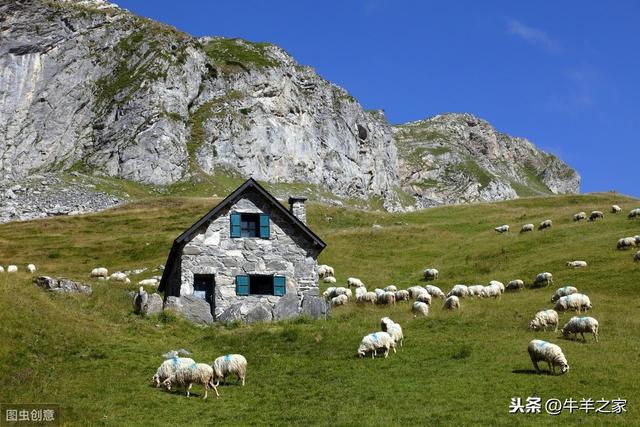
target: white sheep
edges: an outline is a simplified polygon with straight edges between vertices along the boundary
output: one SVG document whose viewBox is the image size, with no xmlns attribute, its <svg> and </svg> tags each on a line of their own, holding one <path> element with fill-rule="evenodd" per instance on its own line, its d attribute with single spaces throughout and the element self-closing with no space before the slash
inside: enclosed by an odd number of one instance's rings
<svg viewBox="0 0 640 427">
<path fill-rule="evenodd" d="M 416 297 L 422 293 L 428 293 L 427 289 L 421 286 L 413 286 L 406 289 L 409 293 L 411 298 L 415 299 Z"/>
<path fill-rule="evenodd" d="M 573 216 L 573 221 L 575 222 L 579 221 L 587 219 L 586 218 L 586 213 L 584 212 L 579 212 Z"/>
<path fill-rule="evenodd" d="M 520 233 L 531 232 L 534 230 L 534 224 L 528 223 L 530 224 L 524 224 L 521 228 Z"/>
<path fill-rule="evenodd" d="M 112 274 L 108 277 L 109 282 L 110 281 L 126 283 L 128 278 L 126 274 L 121 272 L 116 272 Z"/>
<path fill-rule="evenodd" d="M 16 273 L 18 271 L 18 267 L 15 265 L 8 265 L 7 269 L 7 273 Z"/>
<path fill-rule="evenodd" d="M 336 287 L 334 291 L 335 296 L 344 295 L 349 299 L 351 299 L 353 294 L 352 293 L 351 289 L 343 287 Z"/>
<path fill-rule="evenodd" d="M 351 277 L 347 279 L 347 286 L 350 287 L 352 286 L 357 288 L 358 287 L 365 287 L 364 283 L 360 280 L 360 279 Z"/>
<path fill-rule="evenodd" d="M 508 233 L 510 228 L 508 224 L 507 226 L 506 224 L 495 228 L 494 229 L 495 231 L 501 234 L 504 233 Z"/>
<path fill-rule="evenodd" d="M 541 222 L 538 227 L 538 230 L 542 230 L 553 227 L 552 226 L 552 220 L 548 219 Z"/>
<path fill-rule="evenodd" d="M 570 286 L 564 286 L 564 287 L 557 289 L 554 294 L 551 298 L 551 302 L 556 302 L 559 298 L 573 294 L 578 293 L 578 289 L 576 287 Z"/>
<path fill-rule="evenodd" d="M 629 214 L 628 213 L 628 218 L 631 219 L 640 217 L 640 208 L 636 208 L 632 210 L 631 210 Z"/>
<path fill-rule="evenodd" d="M 406 301 L 410 299 L 410 296 L 408 291 L 406 290 L 399 290 L 395 292 L 395 297 L 396 301 Z"/>
<path fill-rule="evenodd" d="M 500 289 L 497 285 L 493 284 L 488 286 L 483 287 L 482 291 L 481 292 L 481 297 L 484 298 L 491 298 L 500 299 L 502 294 L 501 290 Z"/>
<path fill-rule="evenodd" d="M 489 283 L 489 286 L 495 286 L 499 288 L 501 293 L 504 293 L 505 291 L 505 287 L 503 283 L 495 280 L 491 280 Z"/>
<path fill-rule="evenodd" d="M 106 268 L 102 267 L 93 268 L 90 274 L 91 277 L 100 278 L 100 277 L 106 279 L 108 276 L 108 271 Z"/>
<path fill-rule="evenodd" d="M 547 272 L 542 272 L 537 275 L 534 280 L 531 286 L 533 288 L 542 287 L 550 285 L 553 285 L 553 276 L 551 273 Z"/>
<path fill-rule="evenodd" d="M 468 296 L 469 295 L 468 291 L 468 287 L 465 285 L 460 284 L 456 284 L 450 291 L 447 295 L 447 297 L 454 296 L 455 296 L 459 298 L 464 298 Z"/>
<path fill-rule="evenodd" d="M 5 271 L 4 267 L 0 265 L 0 273 L 4 273 Z"/>
<path fill-rule="evenodd" d="M 329 283 L 333 284 L 337 283 L 337 281 L 335 277 L 331 276 L 326 276 L 328 277 L 324 277 L 323 282 L 325 283 Z"/>
<path fill-rule="evenodd" d="M 600 211 L 592 211 L 589 218 L 590 221 L 595 221 L 599 219 L 603 219 L 604 217 L 604 213 Z"/>
<path fill-rule="evenodd" d="M 467 287 L 469 297 L 482 297 L 482 295 L 483 285 L 472 285 Z"/>
<path fill-rule="evenodd" d="M 588 265 L 586 261 L 574 260 L 576 261 L 567 261 L 566 264 L 568 267 L 575 268 L 583 268 L 588 266 L 586 265 Z"/>
<path fill-rule="evenodd" d="M 365 287 L 355 288 L 355 295 L 356 301 L 361 298 L 367 293 L 367 289 Z"/>
<path fill-rule="evenodd" d="M 554 310 L 546 310 L 538 311 L 530 322 L 529 325 L 529 329 L 536 331 L 542 330 L 546 330 L 547 327 L 551 326 L 555 328 L 554 331 L 558 331 L 557 330 L 559 319 L 558 313 Z"/>
<path fill-rule="evenodd" d="M 537 372 L 540 372 L 537 361 L 547 361 L 549 368 L 549 372 L 555 374 L 555 369 L 558 365 L 562 374 L 566 373 L 569 369 L 569 366 L 565 357 L 560 347 L 554 344 L 539 340 L 532 340 L 528 345 L 528 352 L 532 362 Z"/>
<path fill-rule="evenodd" d="M 437 280 L 439 276 L 439 272 L 437 269 L 433 268 L 428 268 L 424 270 L 423 275 L 425 281 L 428 281 Z"/>
<path fill-rule="evenodd" d="M 346 295 L 342 294 L 341 294 L 334 297 L 331 300 L 331 305 L 335 306 L 342 305 L 346 304 L 348 302 L 348 298 Z"/>
<path fill-rule="evenodd" d="M 237 354 L 230 354 L 216 358 L 212 366 L 214 373 L 214 380 L 216 381 L 215 386 L 219 385 L 220 379 L 226 382 L 226 378 L 231 375 L 237 376 L 237 382 L 241 382 L 244 387 L 248 363 L 246 359 L 243 355 Z"/>
<path fill-rule="evenodd" d="M 640 261 L 640 251 L 639 251 L 635 253 L 634 257 L 634 261 Z"/>
<path fill-rule="evenodd" d="M 557 311 L 567 311 L 571 310 L 576 311 L 579 313 L 584 310 L 584 311 L 592 309 L 592 305 L 588 296 L 583 294 L 575 293 L 567 296 L 560 297 L 555 304 L 554 309 Z"/>
<path fill-rule="evenodd" d="M 427 305 L 431 305 L 432 301 L 432 297 L 429 293 L 425 292 L 416 297 L 416 301 L 426 303 Z"/>
<path fill-rule="evenodd" d="M 425 289 L 432 297 L 437 298 L 445 298 L 445 294 L 444 293 L 439 287 L 432 285 L 427 285 L 426 284 Z"/>
<path fill-rule="evenodd" d="M 190 366 L 180 367 L 168 378 L 162 383 L 169 392 L 173 384 L 186 389 L 186 395 L 188 398 L 193 384 L 199 384 L 203 386 L 205 390 L 205 394 L 203 399 L 207 399 L 209 388 L 213 388 L 218 398 L 219 396 L 216 385 L 213 382 L 214 372 L 212 367 L 203 363 L 195 363 Z"/>
<path fill-rule="evenodd" d="M 356 288 L 355 295 L 356 300 L 355 298 L 356 303 L 363 303 L 368 302 L 375 303 L 377 298 L 375 292 L 369 292 L 363 287 L 359 287 L 361 288 Z"/>
<path fill-rule="evenodd" d="M 429 305 L 423 302 L 417 301 L 413 303 L 412 308 L 412 312 L 414 313 L 414 317 L 417 317 L 419 313 L 420 314 L 426 317 L 428 316 L 429 312 Z"/>
<path fill-rule="evenodd" d="M 164 361 L 158 368 L 152 379 L 153 384 L 158 387 L 168 378 L 180 367 L 189 366 L 196 364 L 194 360 L 190 358 L 185 358 L 177 357 L 177 354 L 174 354 L 174 356 Z"/>
<path fill-rule="evenodd" d="M 635 242 L 636 240 L 636 245 L 639 246 L 640 246 L 640 235 L 636 235 L 635 237 L 634 235 Z"/>
<path fill-rule="evenodd" d="M 36 272 L 36 266 L 33 264 L 28 264 L 26 268 L 28 273 L 30 273 L 32 274 Z"/>
<path fill-rule="evenodd" d="M 626 249 L 637 246 L 635 237 L 626 237 L 618 240 L 617 245 L 617 249 L 621 250 L 622 249 Z"/>
<path fill-rule="evenodd" d="M 376 299 L 376 303 L 382 305 L 394 305 L 396 301 L 395 294 L 396 293 L 392 292 L 383 291 L 381 294 L 377 292 L 376 293 L 377 298 Z"/>
<path fill-rule="evenodd" d="M 376 356 L 379 349 L 384 349 L 384 357 L 387 358 L 391 347 L 396 353 L 396 343 L 392 336 L 388 333 L 383 331 L 379 331 L 368 335 L 363 338 L 358 348 L 357 353 L 358 357 L 364 357 L 367 353 L 371 354 L 372 359 Z"/>
<path fill-rule="evenodd" d="M 400 325 L 392 320 L 388 317 L 383 317 L 381 320 L 381 327 L 382 331 L 389 333 L 397 344 L 398 342 L 402 348 L 404 338 L 402 329 Z"/>
<path fill-rule="evenodd" d="M 620 206 L 615 204 L 611 206 L 611 213 L 612 213 L 616 214 L 621 212 L 622 210 Z"/>
<path fill-rule="evenodd" d="M 451 296 L 450 296 L 445 300 L 443 305 L 443 309 L 454 310 L 456 310 L 460 308 L 460 304 L 459 299 L 457 296 L 453 295 Z"/>
<path fill-rule="evenodd" d="M 149 278 L 151 279 L 145 279 L 138 282 L 138 285 L 143 286 L 149 286 L 154 287 L 158 286 L 158 280 L 154 278 Z"/>
<path fill-rule="evenodd" d="M 319 265 L 318 268 L 318 272 L 319 278 L 334 277 L 334 268 L 328 265 Z"/>
<path fill-rule="evenodd" d="M 577 338 L 577 334 L 580 333 L 584 341 L 586 341 L 584 334 L 585 332 L 593 334 L 596 342 L 598 342 L 598 335 L 599 323 L 595 318 L 591 317 L 579 317 L 573 316 L 569 321 L 561 330 L 562 333 L 565 338 L 568 338 L 570 334 L 574 334 L 574 337 Z"/>
<path fill-rule="evenodd" d="M 524 281 L 520 279 L 514 279 L 509 282 L 506 286 L 506 291 L 519 291 L 524 289 Z"/>
<path fill-rule="evenodd" d="M 336 287 L 328 287 L 323 293 L 323 297 L 327 300 L 329 300 L 335 296 L 336 296 L 335 289 L 336 291 Z"/>
<path fill-rule="evenodd" d="M 389 285 L 382 289 L 386 292 L 394 292 L 394 293 L 398 290 L 396 286 L 394 285 Z"/>
</svg>

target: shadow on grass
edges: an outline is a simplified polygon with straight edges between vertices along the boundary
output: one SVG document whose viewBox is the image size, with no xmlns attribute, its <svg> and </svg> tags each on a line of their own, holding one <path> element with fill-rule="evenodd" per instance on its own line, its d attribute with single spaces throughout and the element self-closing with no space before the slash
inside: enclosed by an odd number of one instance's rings
<svg viewBox="0 0 640 427">
<path fill-rule="evenodd" d="M 512 373 L 517 374 L 537 375 L 550 375 L 552 374 L 548 371 L 544 371 L 537 372 L 536 370 L 532 369 L 515 369 L 517 370 L 512 370 Z"/>
</svg>

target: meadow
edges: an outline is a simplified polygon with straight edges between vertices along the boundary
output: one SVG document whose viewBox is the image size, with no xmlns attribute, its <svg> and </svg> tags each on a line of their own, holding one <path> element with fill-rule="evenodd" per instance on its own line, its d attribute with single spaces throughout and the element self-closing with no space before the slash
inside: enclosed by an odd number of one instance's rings
<svg viewBox="0 0 640 427">
<path fill-rule="evenodd" d="M 64 425 L 426 425 L 433 426 L 468 425 L 640 425 L 638 367 L 640 363 L 640 263 L 632 261 L 634 251 L 615 250 L 617 238 L 640 234 L 640 220 L 628 220 L 625 214 L 640 202 L 614 193 L 530 198 L 497 203 L 440 207 L 412 213 L 394 214 L 308 204 L 308 220 L 311 228 L 329 244 L 318 261 L 334 266 L 339 284 L 351 276 L 361 278 L 369 289 L 395 283 L 400 289 L 420 283 L 423 268 L 438 267 L 441 278 L 435 283 L 446 291 L 456 283 L 485 284 L 494 279 L 505 283 L 519 277 L 529 284 L 538 272 L 552 271 L 556 286 L 506 294 L 499 300 L 463 299 L 460 312 L 441 311 L 442 301 L 435 298 L 429 318 L 413 318 L 408 301 L 391 307 L 348 305 L 334 309 L 328 321 L 314 321 L 304 318 L 270 324 L 232 324 L 198 328 L 169 313 L 145 318 L 134 315 L 128 291 L 136 289 L 135 282 L 159 273 L 152 270 L 164 263 L 173 239 L 218 202 L 214 199 L 169 197 L 143 200 L 96 214 L 0 225 L 0 265 L 19 264 L 20 273 L 0 275 L 0 402 L 40 402 L 61 404 Z M 232 352 L 244 354 L 250 363 L 245 388 L 234 384 L 219 387 L 220 398 L 200 399 L 202 389 L 194 385 L 195 397 L 151 387 L 150 380 L 165 351 L 188 348 L 196 361 L 210 363 L 217 356 Z M 566 340 L 559 333 L 528 331 L 527 324 L 537 310 L 553 307 L 549 300 L 555 288 L 571 283 L 590 297 L 594 308 L 589 314 L 600 321 L 600 343 Z M 564 413 L 560 415 L 509 413 L 510 398 L 533 396 L 561 399 L 627 399 L 626 414 Z M 379 329 L 379 320 L 386 315 L 403 325 L 406 343 L 388 358 L 360 359 L 354 354 L 362 336 Z M 571 368 L 566 375 L 535 374 L 527 352 L 527 343 L 536 337 L 561 345 Z M 23 266 L 32 262 L 39 266 L 38 274 L 70 277 L 92 284 L 92 296 L 51 295 L 35 286 Z M 149 268 L 128 286 L 90 280 L 87 273 L 95 266 L 107 266 L 110 271 Z M 519 235 L 519 225 L 549 218 L 555 222 L 551 229 Z M 606 211 L 603 221 L 573 223 L 572 214 L 597 209 Z M 570 260 L 587 260 L 589 267 L 571 270 L 564 264 Z M 492 228 L 507 223 L 513 233 L 499 236 Z M 623 207 L 623 214 L 608 214 L 612 202 Z M 561 314 L 561 326 L 573 315 Z"/>
</svg>

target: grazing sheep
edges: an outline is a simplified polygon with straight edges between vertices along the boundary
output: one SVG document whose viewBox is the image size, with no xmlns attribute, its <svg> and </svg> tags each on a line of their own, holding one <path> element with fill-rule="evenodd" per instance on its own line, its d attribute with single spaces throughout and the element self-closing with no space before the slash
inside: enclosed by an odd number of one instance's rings
<svg viewBox="0 0 640 427">
<path fill-rule="evenodd" d="M 611 213 L 612 213 L 616 214 L 621 212 L 622 210 L 620 206 L 614 204 L 614 205 L 611 206 Z"/>
<path fill-rule="evenodd" d="M 392 320 L 388 317 L 383 317 L 381 320 L 381 327 L 382 331 L 389 333 L 396 343 L 399 343 L 402 348 L 403 342 L 404 338 L 402 329 L 400 325 Z"/>
<path fill-rule="evenodd" d="M 640 261 L 640 251 L 638 251 L 634 256 L 634 261 Z"/>
<path fill-rule="evenodd" d="M 589 221 L 595 221 L 599 219 L 603 219 L 604 217 L 604 213 L 600 211 L 592 211 L 589 218 Z"/>
<path fill-rule="evenodd" d="M 166 388 L 170 392 L 173 383 L 181 387 L 186 388 L 186 395 L 188 398 L 193 384 L 199 384 L 203 386 L 205 390 L 205 394 L 203 398 L 207 400 L 209 388 L 213 388 L 218 398 L 219 396 L 216 385 L 213 382 L 214 372 L 212 367 L 203 363 L 195 363 L 190 366 L 180 367 L 168 378 L 162 383 Z"/>
<path fill-rule="evenodd" d="M 350 287 L 352 286 L 357 288 L 358 287 L 365 287 L 364 283 L 363 283 L 360 279 L 351 277 L 347 279 L 347 286 Z"/>
<path fill-rule="evenodd" d="M 335 293 L 336 287 L 328 287 L 323 293 L 323 297 L 327 300 L 329 300 L 335 296 L 337 295 Z"/>
<path fill-rule="evenodd" d="M 318 271 L 319 278 L 333 277 L 335 276 L 333 267 L 326 265 L 320 265 L 319 264 L 317 272 Z"/>
<path fill-rule="evenodd" d="M 636 208 L 636 209 L 631 210 L 629 214 L 628 213 L 628 218 L 631 219 L 640 217 L 640 208 Z"/>
<path fill-rule="evenodd" d="M 573 221 L 575 222 L 579 221 L 587 219 L 586 218 L 586 213 L 584 212 L 579 212 L 573 216 Z"/>
<path fill-rule="evenodd" d="M 149 278 L 151 279 L 145 279 L 138 282 L 138 285 L 143 286 L 149 286 L 154 287 L 158 286 L 158 280 L 154 278 Z"/>
<path fill-rule="evenodd" d="M 562 297 L 577 293 L 578 292 L 577 288 L 576 288 L 572 286 L 565 286 L 563 287 L 558 289 L 551 298 L 551 302 L 555 302 Z"/>
<path fill-rule="evenodd" d="M 394 305 L 396 301 L 395 294 L 394 292 L 390 292 L 384 291 L 381 293 L 376 292 L 376 303 L 382 305 Z"/>
<path fill-rule="evenodd" d="M 170 358 L 166 360 L 161 364 L 152 378 L 152 381 L 155 386 L 158 387 L 168 378 L 180 367 L 190 366 L 196 363 L 192 358 L 185 358 L 177 357 L 177 353 Z"/>
<path fill-rule="evenodd" d="M 36 272 L 36 266 L 33 264 L 28 264 L 26 268 L 28 273 L 32 273 Z"/>
<path fill-rule="evenodd" d="M 549 326 L 555 327 L 554 331 L 558 331 L 557 330 L 559 319 L 558 313 L 554 310 L 548 309 L 550 310 L 543 310 L 536 313 L 534 317 L 529 324 L 529 329 L 534 331 L 545 330 Z"/>
<path fill-rule="evenodd" d="M 552 221 L 549 219 L 548 219 L 541 222 L 538 227 L 538 230 L 542 230 L 553 227 L 552 226 Z"/>
<path fill-rule="evenodd" d="M 562 374 L 566 373 L 569 369 L 569 366 L 565 357 L 560 347 L 554 344 L 539 340 L 532 340 L 528 345 L 528 352 L 532 362 L 537 372 L 540 372 L 537 362 L 540 361 L 547 361 L 549 368 L 549 372 L 555 374 L 555 369 L 558 365 Z"/>
<path fill-rule="evenodd" d="M 382 289 L 386 292 L 394 292 L 394 293 L 398 290 L 396 286 L 392 285 L 389 285 Z"/>
<path fill-rule="evenodd" d="M 640 235 L 636 235 L 635 237 L 634 235 L 635 242 L 636 240 L 636 245 L 639 246 L 640 246 Z"/>
<path fill-rule="evenodd" d="M 586 341 L 584 334 L 585 332 L 592 333 L 594 337 L 596 342 L 598 342 L 598 335 L 599 323 L 595 318 L 591 317 L 579 317 L 573 316 L 569 321 L 561 330 L 562 333 L 565 338 L 568 338 L 570 334 L 574 334 L 574 338 L 577 338 L 577 334 L 580 333 L 584 341 Z"/>
<path fill-rule="evenodd" d="M 587 262 L 585 261 L 581 261 L 578 260 L 574 261 L 569 261 L 565 264 L 569 267 L 574 268 L 582 268 L 587 267 Z"/>
<path fill-rule="evenodd" d="M 427 285 L 426 284 L 425 289 L 432 297 L 437 298 L 445 298 L 445 294 L 444 293 L 439 287 L 432 285 Z"/>
<path fill-rule="evenodd" d="M 247 360 L 243 355 L 237 354 L 231 354 L 217 357 L 212 365 L 214 373 L 214 380 L 216 381 L 215 386 L 219 385 L 220 379 L 226 382 L 226 378 L 231 375 L 237 376 L 237 382 L 241 382 L 242 386 L 244 386 L 247 369 Z"/>
<path fill-rule="evenodd" d="M 425 281 L 428 281 L 437 280 L 439 276 L 439 272 L 437 269 L 433 268 L 428 268 L 424 270 L 423 275 Z"/>
<path fill-rule="evenodd" d="M 408 291 L 406 290 L 399 290 L 395 292 L 395 297 L 396 301 L 405 301 L 410 299 L 410 296 Z"/>
<path fill-rule="evenodd" d="M 412 308 L 412 312 L 414 313 L 414 317 L 416 317 L 420 314 L 426 317 L 428 316 L 429 312 L 429 305 L 424 302 L 417 301 L 413 303 Z"/>
<path fill-rule="evenodd" d="M 108 276 L 108 271 L 106 268 L 102 267 L 97 267 L 92 270 L 90 276 L 93 277 L 98 278 L 102 278 L 106 279 Z"/>
<path fill-rule="evenodd" d="M 328 276 L 323 279 L 324 284 L 325 283 L 328 283 L 335 284 L 337 281 L 335 277 L 331 276 Z"/>
<path fill-rule="evenodd" d="M 386 332 L 383 331 L 370 334 L 364 337 L 363 338 L 358 348 L 357 353 L 358 357 L 364 357 L 367 353 L 371 354 L 372 359 L 376 356 L 379 349 L 384 349 L 384 357 L 387 358 L 391 347 L 396 353 L 396 343 L 392 336 Z"/>
<path fill-rule="evenodd" d="M 357 300 L 367 293 L 367 289 L 365 287 L 355 288 L 355 296 L 356 300 Z"/>
<path fill-rule="evenodd" d="M 532 223 L 528 224 L 524 224 L 521 228 L 520 233 L 531 232 L 534 230 L 534 224 L 530 224 Z"/>
<path fill-rule="evenodd" d="M 15 265 L 8 265 L 7 269 L 7 273 L 16 273 L 18 271 L 18 267 Z"/>
<path fill-rule="evenodd" d="M 482 295 L 483 285 L 471 285 L 473 286 L 468 286 L 467 291 L 468 289 L 468 295 L 471 297 L 482 297 Z"/>
<path fill-rule="evenodd" d="M 353 296 L 351 289 L 343 287 L 336 287 L 334 292 L 335 294 L 335 296 L 344 295 L 348 298 L 352 298 L 352 294 Z"/>
<path fill-rule="evenodd" d="M 489 286 L 497 286 L 500 290 L 501 294 L 505 292 L 505 287 L 503 283 L 495 280 L 491 280 L 489 283 Z"/>
<path fill-rule="evenodd" d="M 348 302 L 348 298 L 346 295 L 342 294 L 341 294 L 334 297 L 331 300 L 331 305 L 334 306 L 343 305 L 347 303 Z"/>
<path fill-rule="evenodd" d="M 116 272 L 112 274 L 108 277 L 109 282 L 110 281 L 119 282 L 126 283 L 126 282 L 128 278 L 126 274 L 121 272 Z"/>
<path fill-rule="evenodd" d="M 432 301 L 432 296 L 428 293 L 426 292 L 421 294 L 416 297 L 416 301 L 426 303 L 427 305 L 431 305 Z"/>
<path fill-rule="evenodd" d="M 500 299 L 502 294 L 501 290 L 500 289 L 497 285 L 490 285 L 489 286 L 485 286 L 482 290 L 481 297 L 486 298 L 491 298 Z"/>
<path fill-rule="evenodd" d="M 464 298 L 468 296 L 469 295 L 468 288 L 466 285 L 456 284 L 450 291 L 447 295 L 448 296 L 446 297 L 455 296 L 459 298 Z"/>
<path fill-rule="evenodd" d="M 4 267 L 0 265 L 0 273 L 4 273 L 5 271 Z"/>
<path fill-rule="evenodd" d="M 377 301 L 377 297 L 375 292 L 370 292 L 366 291 L 366 288 L 357 288 L 356 291 L 356 303 L 364 303 L 369 302 L 374 303 Z M 364 292 L 360 293 L 360 295 L 358 291 L 361 289 L 364 289 Z"/>
<path fill-rule="evenodd" d="M 454 310 L 456 310 L 460 308 L 460 304 L 459 299 L 457 296 L 453 295 L 447 298 L 444 302 L 443 309 Z"/>
<path fill-rule="evenodd" d="M 584 310 L 584 311 L 592 309 L 592 305 L 588 296 L 579 293 L 575 293 L 567 296 L 560 297 L 555 304 L 554 309 L 557 311 L 570 311 L 568 310 L 576 311 L 579 313 Z"/>
<path fill-rule="evenodd" d="M 407 289 L 411 298 L 415 299 L 419 295 L 422 293 L 428 293 L 427 289 L 421 286 L 413 286 Z"/>
<path fill-rule="evenodd" d="M 138 314 L 142 313 L 144 307 L 147 305 L 149 296 L 142 286 L 140 286 L 139 290 L 136 294 L 133 299 L 134 311 L 137 315 Z"/>
<path fill-rule="evenodd" d="M 506 286 L 506 291 L 512 291 L 510 292 L 520 291 L 524 289 L 524 281 L 519 279 L 517 279 L 510 281 Z"/>
<path fill-rule="evenodd" d="M 617 245 L 617 249 L 621 250 L 626 249 L 637 246 L 635 237 L 626 237 L 618 240 Z"/>
<path fill-rule="evenodd" d="M 545 287 L 543 286 L 553 285 L 553 276 L 551 273 L 547 272 L 542 272 L 537 275 L 534 280 L 531 286 L 532 288 Z"/>
<path fill-rule="evenodd" d="M 510 228 L 509 225 L 504 225 L 494 228 L 495 231 L 501 234 L 504 233 L 508 233 Z"/>
</svg>

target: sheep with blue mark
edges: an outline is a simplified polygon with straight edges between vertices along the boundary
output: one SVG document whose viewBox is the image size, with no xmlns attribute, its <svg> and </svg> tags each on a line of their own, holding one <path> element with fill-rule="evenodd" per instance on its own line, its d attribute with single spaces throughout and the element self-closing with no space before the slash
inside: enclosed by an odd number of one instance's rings
<svg viewBox="0 0 640 427">
<path fill-rule="evenodd" d="M 208 395 L 208 391 L 211 387 L 219 398 L 219 394 L 217 390 L 217 385 L 213 383 L 214 375 L 214 371 L 211 366 L 203 363 L 193 363 L 193 364 L 179 367 L 173 374 L 162 383 L 165 388 L 170 391 L 172 386 L 176 385 L 177 386 L 186 389 L 186 396 L 189 397 L 193 384 L 198 384 L 203 386 L 205 390 L 205 394 L 203 399 L 207 399 Z"/>
<path fill-rule="evenodd" d="M 402 348 L 403 344 L 404 337 L 402 327 L 397 323 L 388 317 L 383 317 L 381 320 L 381 329 L 385 332 L 389 333 L 392 336 L 396 343 L 399 343 Z"/>
<path fill-rule="evenodd" d="M 363 357 L 371 353 L 372 360 L 377 354 L 378 350 L 384 349 L 384 357 L 387 358 L 391 347 L 396 353 L 396 343 L 393 337 L 389 333 L 382 331 L 364 336 L 358 348 L 357 353 L 358 357 Z"/>
<path fill-rule="evenodd" d="M 559 346 L 542 340 L 532 340 L 528 345 L 528 352 L 532 362 L 538 374 L 540 370 L 537 362 L 542 361 L 547 361 L 549 368 L 549 372 L 555 374 L 556 365 L 560 368 L 560 372 L 563 374 L 569 370 L 569 366 L 567 360 Z"/>
<path fill-rule="evenodd" d="M 598 335 L 599 323 L 595 318 L 591 317 L 581 317 L 573 316 L 569 321 L 561 330 L 562 333 L 565 338 L 568 338 L 570 334 L 574 334 L 574 337 L 577 338 L 577 334 L 580 333 L 584 341 L 586 341 L 584 334 L 585 332 L 593 334 L 596 342 L 598 342 Z"/>
<path fill-rule="evenodd" d="M 178 369 L 179 367 L 190 366 L 196 362 L 193 359 L 189 358 L 178 357 L 176 353 L 174 355 L 163 362 L 158 368 L 152 379 L 153 384 L 158 387 Z"/>
<path fill-rule="evenodd" d="M 216 358 L 212 366 L 214 373 L 214 380 L 216 381 L 215 385 L 217 386 L 222 378 L 224 382 L 228 376 L 233 375 L 237 376 L 239 382 L 244 386 L 247 369 L 247 360 L 243 355 L 237 354 L 230 354 Z"/>
</svg>

